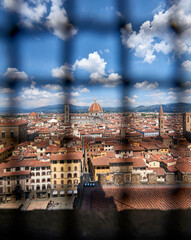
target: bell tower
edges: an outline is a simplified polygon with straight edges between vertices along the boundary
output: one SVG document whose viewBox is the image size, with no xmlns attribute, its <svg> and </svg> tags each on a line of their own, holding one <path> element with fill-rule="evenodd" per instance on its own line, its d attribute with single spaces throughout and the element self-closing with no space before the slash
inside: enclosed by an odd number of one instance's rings
<svg viewBox="0 0 191 240">
<path fill-rule="evenodd" d="M 160 107 L 159 116 L 159 136 L 163 135 L 164 133 L 164 113 L 162 108 L 162 104 Z"/>
<path fill-rule="evenodd" d="M 190 117 L 190 113 L 185 113 L 181 114 L 183 115 L 183 136 L 185 136 L 187 132 L 190 132 L 190 121 L 191 123 Z"/>
<path fill-rule="evenodd" d="M 65 122 L 64 120 L 65 124 L 69 124 L 69 104 L 65 104 Z"/>
</svg>

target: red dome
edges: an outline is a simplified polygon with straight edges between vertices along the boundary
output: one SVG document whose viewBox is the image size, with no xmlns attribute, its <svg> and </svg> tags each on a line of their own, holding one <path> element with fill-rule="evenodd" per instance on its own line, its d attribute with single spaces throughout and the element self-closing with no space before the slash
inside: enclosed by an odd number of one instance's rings
<svg viewBox="0 0 191 240">
<path fill-rule="evenodd" d="M 33 112 L 28 115 L 31 117 L 37 117 L 37 113 Z"/>
<path fill-rule="evenodd" d="M 103 112 L 102 108 L 96 101 L 96 99 L 95 99 L 93 104 L 90 106 L 89 111 L 90 112 Z"/>
</svg>

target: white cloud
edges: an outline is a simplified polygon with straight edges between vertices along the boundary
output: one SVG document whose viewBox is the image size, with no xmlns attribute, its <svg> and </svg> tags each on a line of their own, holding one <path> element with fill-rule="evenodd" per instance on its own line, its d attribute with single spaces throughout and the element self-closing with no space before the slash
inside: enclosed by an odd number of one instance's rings
<svg viewBox="0 0 191 240">
<path fill-rule="evenodd" d="M 80 100 L 75 98 L 70 98 L 69 100 L 70 104 L 72 104 L 78 106 L 89 106 L 90 104 L 86 102 L 82 101 L 78 101 Z"/>
<path fill-rule="evenodd" d="M 191 93 L 191 88 L 187 89 L 184 91 L 184 93 L 189 94 Z"/>
<path fill-rule="evenodd" d="M 132 98 L 128 96 L 124 96 L 123 104 L 126 105 L 133 105 L 137 102 L 136 101 L 135 97 L 132 97 Z"/>
<path fill-rule="evenodd" d="M 135 99 L 133 98 L 131 98 L 127 96 L 125 96 L 125 100 L 128 102 L 133 103 L 135 103 Z"/>
<path fill-rule="evenodd" d="M 63 91 L 55 92 L 51 92 L 52 88 L 50 91 L 49 88 L 48 90 L 49 86 L 46 86 L 47 88 L 47 90 L 42 89 L 35 87 L 23 87 L 19 92 L 17 98 L 17 100 L 24 108 L 35 107 L 33 106 L 38 107 L 42 106 L 51 105 L 64 102 L 66 95 Z"/>
<path fill-rule="evenodd" d="M 105 71 L 105 67 L 107 63 L 102 59 L 98 53 L 99 52 L 89 53 L 88 59 L 84 58 L 83 58 L 80 60 L 76 60 L 73 66 L 74 70 L 78 68 L 80 69 L 84 69 L 91 73 L 96 73 L 101 76 L 102 76 L 106 75 Z"/>
<path fill-rule="evenodd" d="M 72 90 L 77 91 L 81 93 L 89 93 L 90 91 L 88 88 L 83 85 L 80 85 L 77 87 L 72 86 Z"/>
<path fill-rule="evenodd" d="M 20 23 L 25 26 L 29 28 L 35 27 L 34 26 L 34 24 L 42 21 L 42 19 L 47 12 L 47 0 L 35 0 L 31 1 L 25 0 L 3 0 L 2 2 L 2 6 L 7 10 L 14 12 L 15 12 L 20 15 Z"/>
<path fill-rule="evenodd" d="M 108 49 L 104 49 L 105 54 L 106 53 L 110 53 L 110 50 Z"/>
<path fill-rule="evenodd" d="M 16 92 L 12 89 L 10 88 L 4 88 L 0 87 L 0 93 L 7 94 L 8 94 Z"/>
<path fill-rule="evenodd" d="M 158 98 L 162 98 L 167 94 L 164 92 L 152 92 L 150 93 L 144 96 L 146 96 Z"/>
<path fill-rule="evenodd" d="M 77 30 L 69 21 L 66 11 L 63 6 L 63 2 L 60 0 L 2 0 L 2 7 L 6 10 L 17 13 L 19 17 L 20 24 L 28 28 L 34 28 L 38 25 L 42 25 L 44 28 L 45 26 L 52 31 L 54 35 L 55 35 L 63 40 L 67 39 L 67 38 L 71 37 L 77 33 Z M 49 3 L 51 3 L 51 7 L 49 7 Z"/>
<path fill-rule="evenodd" d="M 191 61 L 187 60 L 182 63 L 182 68 L 186 71 L 191 72 Z"/>
<path fill-rule="evenodd" d="M 71 96 L 74 96 L 75 97 L 80 95 L 79 92 L 71 92 Z"/>
<path fill-rule="evenodd" d="M 113 73 L 109 74 L 108 78 L 105 79 L 104 83 L 104 87 L 114 87 L 119 84 L 121 83 L 121 81 L 122 77 L 116 73 Z"/>
<path fill-rule="evenodd" d="M 52 76 L 56 78 L 65 79 L 73 81 L 74 79 L 71 69 L 68 64 L 64 64 L 66 65 L 62 65 L 61 67 L 55 68 L 52 69 Z"/>
<path fill-rule="evenodd" d="M 81 89 L 80 88 L 79 92 L 87 93 L 91 91 L 87 88 L 85 87 Z"/>
<path fill-rule="evenodd" d="M 124 19 L 124 18 L 123 14 L 119 11 L 116 11 L 117 16 L 123 19 Z"/>
<path fill-rule="evenodd" d="M 23 89 L 22 87 L 22 92 L 20 92 L 20 97 L 22 97 L 24 99 L 36 99 L 49 98 L 53 96 L 53 94 L 47 91 L 38 89 L 39 88 L 34 88 L 36 87 L 32 88 L 24 87 Z"/>
<path fill-rule="evenodd" d="M 127 24 L 121 31 L 122 43 L 127 47 L 133 50 L 136 57 L 144 58 L 144 62 L 151 63 L 156 59 L 156 53 L 162 53 L 166 55 L 172 52 L 174 52 L 179 55 L 186 53 L 191 53 L 191 45 L 190 41 L 191 33 L 191 19 L 190 15 L 191 9 L 191 4 L 190 0 L 179 0 L 181 1 L 176 1 L 167 9 L 165 9 L 160 6 L 157 11 L 155 11 L 152 21 L 147 20 L 143 23 L 138 31 L 134 31 L 132 27 L 131 23 Z M 169 27 L 172 22 L 175 29 L 181 29 L 181 31 L 177 36 Z"/>
<path fill-rule="evenodd" d="M 69 22 L 66 11 L 62 6 L 62 1 L 58 0 L 51 0 L 52 5 L 50 11 L 49 15 L 48 15 L 46 24 L 48 27 L 48 28 L 52 30 L 54 34 L 63 40 L 64 40 L 76 34 L 77 32 L 77 28 L 76 28 L 70 23 Z"/>
<path fill-rule="evenodd" d="M 36 84 L 36 83 L 37 82 L 33 81 L 31 82 L 31 86 L 29 87 L 34 88 Z"/>
<path fill-rule="evenodd" d="M 100 56 L 97 51 L 89 54 L 88 58 L 83 58 L 80 60 L 76 60 L 73 66 L 74 71 L 75 70 L 78 68 L 79 69 L 83 69 L 89 72 L 90 74 L 90 83 L 93 84 L 103 84 L 105 88 L 106 87 L 114 87 L 119 84 L 121 83 L 121 79 L 122 77 L 116 73 L 112 73 L 108 75 L 106 72 L 106 66 L 107 62 L 102 58 Z"/>
<path fill-rule="evenodd" d="M 47 84 L 43 86 L 43 88 L 51 91 L 61 91 L 63 89 L 62 86 L 61 86 L 57 84 Z"/>
<path fill-rule="evenodd" d="M 154 89 L 158 87 L 158 83 L 157 82 L 151 83 L 147 82 L 149 81 L 143 81 L 145 82 L 136 83 L 134 86 L 135 88 L 140 89 Z"/>
<path fill-rule="evenodd" d="M 168 94 L 171 95 L 176 95 L 176 93 L 172 91 L 169 91 Z"/>
<path fill-rule="evenodd" d="M 7 68 L 7 70 L 4 74 L 4 76 L 10 79 L 12 79 L 26 81 L 28 80 L 28 78 L 27 74 L 23 71 L 21 72 L 17 70 L 19 69 L 15 68 Z"/>
<path fill-rule="evenodd" d="M 191 81 L 187 81 L 182 85 L 185 87 L 191 87 Z"/>
</svg>

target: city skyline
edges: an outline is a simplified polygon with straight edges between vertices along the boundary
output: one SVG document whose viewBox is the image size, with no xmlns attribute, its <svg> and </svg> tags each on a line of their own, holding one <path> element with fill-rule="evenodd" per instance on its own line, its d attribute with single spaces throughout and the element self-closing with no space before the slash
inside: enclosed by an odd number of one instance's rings
<svg viewBox="0 0 191 240">
<path fill-rule="evenodd" d="M 53 0 L 0 0 L 0 171 L 0 205 L 1 233 L 2 238 L 25 237 L 35 239 L 63 239 L 69 237 L 73 239 L 117 239 L 123 235 L 129 238 L 146 239 L 172 237 L 172 233 L 180 237 L 190 235 L 191 187 L 191 12 L 191 0 L 185 0 Z"/>
</svg>

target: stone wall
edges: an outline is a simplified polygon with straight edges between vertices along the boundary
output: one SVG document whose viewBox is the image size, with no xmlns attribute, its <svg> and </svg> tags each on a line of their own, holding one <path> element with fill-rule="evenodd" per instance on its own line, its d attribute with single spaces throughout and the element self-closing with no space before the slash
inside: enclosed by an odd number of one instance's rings
<svg viewBox="0 0 191 240">
<path fill-rule="evenodd" d="M 114 185 L 124 185 L 124 174 L 122 173 L 114 173 Z"/>
<path fill-rule="evenodd" d="M 175 174 L 173 173 L 166 173 L 165 175 L 164 182 L 158 181 L 157 180 L 157 174 L 155 173 L 151 173 L 147 175 L 148 179 L 147 181 L 141 181 L 141 175 L 138 173 L 133 173 L 129 174 L 125 173 L 124 173 L 117 172 L 113 173 L 113 179 L 112 183 L 107 180 L 107 174 L 101 173 L 103 174 L 99 174 L 98 181 L 100 185 L 144 185 L 164 185 L 183 184 L 191 184 L 191 173 L 183 173 L 182 176 L 182 181 L 178 182 L 175 181 Z M 128 182 L 126 175 L 128 175 Z"/>
<path fill-rule="evenodd" d="M 182 174 L 182 182 L 181 180 L 182 184 L 191 184 L 191 173 L 186 173 Z"/>
<path fill-rule="evenodd" d="M 98 174 L 98 181 L 100 185 L 107 185 L 107 174 L 103 173 L 99 173 L 101 174 Z"/>
<path fill-rule="evenodd" d="M 157 174 L 153 173 L 149 174 L 148 175 L 148 184 L 152 185 L 156 185 L 157 183 Z"/>
<path fill-rule="evenodd" d="M 166 173 L 165 178 L 165 183 L 168 184 L 174 184 L 175 182 L 175 177 L 173 173 Z"/>
<path fill-rule="evenodd" d="M 134 184 L 139 185 L 141 182 L 140 183 L 141 175 L 139 174 L 132 174 L 131 177 L 131 183 Z"/>
</svg>

